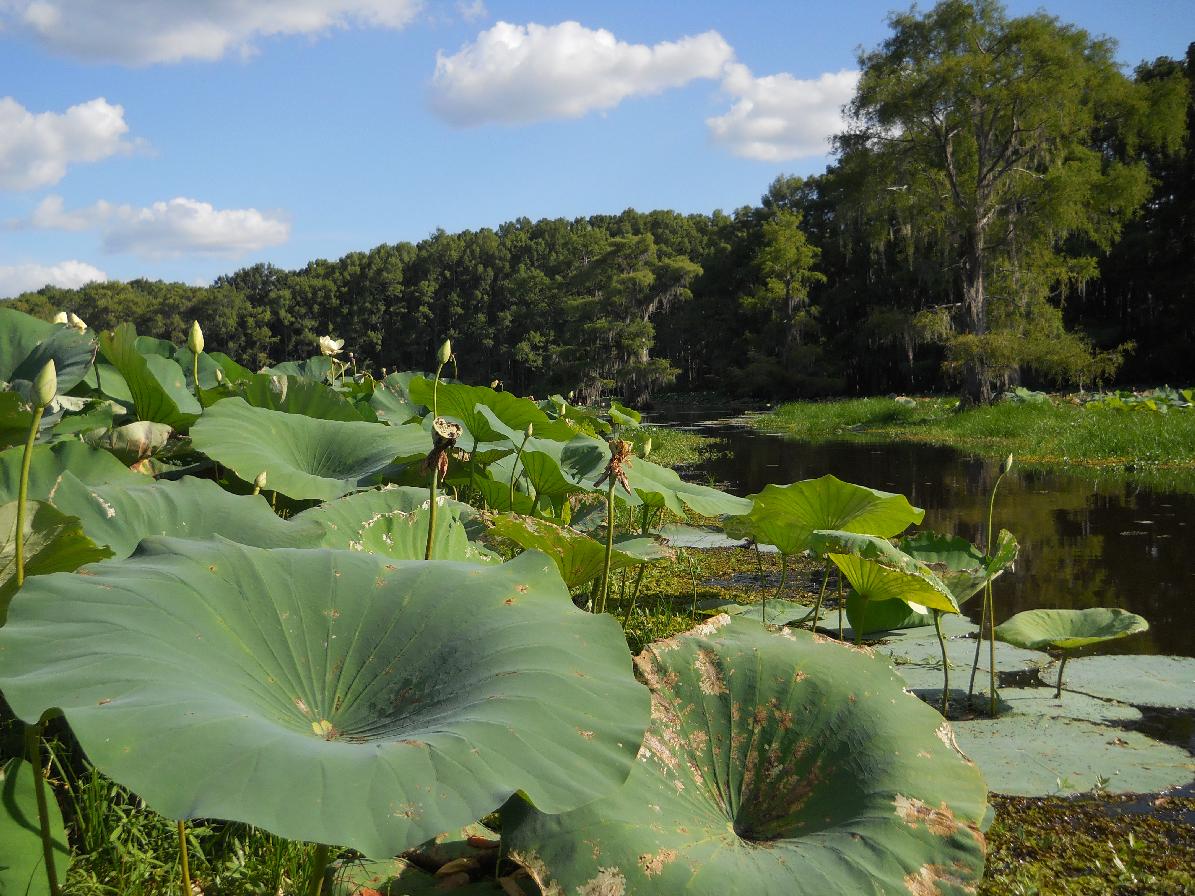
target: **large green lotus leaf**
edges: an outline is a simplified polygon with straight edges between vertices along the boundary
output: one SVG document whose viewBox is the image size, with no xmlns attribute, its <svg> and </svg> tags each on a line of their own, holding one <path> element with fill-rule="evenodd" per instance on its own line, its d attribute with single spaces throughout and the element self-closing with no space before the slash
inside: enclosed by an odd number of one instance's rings
<svg viewBox="0 0 1195 896">
<path fill-rule="evenodd" d="M 322 419 L 350 422 L 359 422 L 365 419 L 352 403 L 323 383 L 298 377 L 262 374 L 254 374 L 247 380 L 238 385 L 238 394 L 251 406 Z"/>
<path fill-rule="evenodd" d="M 0 765 L 0 893 L 4 896 L 42 896 L 49 893 L 36 799 L 33 767 L 23 759 L 13 758 Z M 69 857 L 61 811 L 56 800 L 50 797 L 47 802 L 55 868 L 59 882 L 65 882 Z"/>
<path fill-rule="evenodd" d="M 841 531 L 819 531 L 810 534 L 808 544 L 815 553 L 827 556 L 838 567 L 859 597 L 866 601 L 898 600 L 947 613 L 959 613 L 956 600 L 949 590 L 927 565 L 896 548 L 884 538 Z"/>
<path fill-rule="evenodd" d="M 332 368 L 332 358 L 318 354 L 302 361 L 285 361 L 269 367 L 262 368 L 261 373 L 270 375 L 287 376 L 294 376 L 314 381 L 327 381 Z"/>
<path fill-rule="evenodd" d="M 55 325 L 11 308 L 0 307 L 0 381 L 11 381 L 14 372 L 36 347 L 41 342 L 51 336 L 57 328 Z"/>
<path fill-rule="evenodd" d="M 748 499 L 728 494 L 717 489 L 682 480 L 675 470 L 635 457 L 624 467 L 630 484 L 643 502 L 654 507 L 663 506 L 683 517 L 688 509 L 700 515 L 714 516 L 746 513 L 752 506 Z"/>
<path fill-rule="evenodd" d="M 488 387 L 441 381 L 435 389 L 437 414 L 461 423 L 469 435 L 463 439 L 464 447 L 469 448 L 472 442 L 492 441 L 506 438 L 506 432 L 494 430 L 490 421 L 495 418 L 520 437 L 529 423 L 538 429 L 549 423 L 548 416 L 532 401 L 507 392 L 499 392 Z M 434 379 L 416 375 L 407 382 L 407 392 L 412 402 L 432 409 Z M 493 418 L 487 417 L 481 409 L 491 410 Z"/>
<path fill-rule="evenodd" d="M 526 433 L 526 425 L 520 430 L 509 425 L 492 409 L 484 404 L 478 404 L 474 411 L 485 421 L 482 427 L 482 440 L 502 442 L 517 447 L 524 444 Z M 534 424 L 532 437 L 526 439 L 527 447 L 532 447 L 533 442 L 551 441 L 556 442 L 568 442 L 578 435 L 577 430 L 565 421 L 549 419 L 545 416 L 544 422 Z M 510 393 L 496 393 L 506 395 Z"/>
<path fill-rule="evenodd" d="M 395 425 L 400 425 L 417 420 L 422 416 L 417 405 L 405 399 L 404 394 L 390 386 L 387 379 L 377 383 L 369 401 L 377 417 L 382 421 Z"/>
<path fill-rule="evenodd" d="M 509 453 L 492 461 L 488 467 L 490 475 L 497 480 L 509 483 L 512 475 L 516 476 L 516 484 L 524 477 L 537 496 L 550 501 L 559 507 L 570 495 L 596 491 L 595 484 L 607 462 L 600 460 L 600 452 L 589 437 L 579 437 L 575 442 L 564 443 L 532 438 L 527 440 L 527 447 L 519 454 Z"/>
<path fill-rule="evenodd" d="M 60 708 L 92 763 L 169 818 L 206 817 L 243 821 L 292 839 L 347 845 L 367 855 L 391 856 L 485 815 L 519 790 L 548 812 L 564 812 L 604 795 L 625 781 L 648 719 L 648 694 L 633 678 L 623 632 L 614 620 L 575 609 L 550 559 L 534 551 L 495 567 L 441 561 L 396 563 L 367 554 L 323 549 L 260 549 L 217 540 L 148 539 L 130 560 L 94 565 L 86 575 L 56 575 L 31 580 L 12 603 L 8 625 L 0 630 L 0 688 L 18 717 L 37 720 L 47 708 Z"/>
<path fill-rule="evenodd" d="M 62 476 L 67 470 L 84 482 L 97 485 L 110 483 L 143 484 L 148 480 L 144 475 L 131 471 L 111 454 L 76 441 L 66 441 L 51 445 L 36 445 L 31 458 L 27 498 L 34 500 L 48 500 Z M 17 498 L 23 451 L 23 445 L 0 452 L 0 501 L 6 502 Z"/>
<path fill-rule="evenodd" d="M 301 547 L 318 545 L 322 531 L 316 524 L 298 517 L 288 521 L 276 516 L 263 496 L 231 494 L 210 481 L 187 476 L 175 481 L 146 481 L 137 485 L 86 485 L 68 471 L 64 474 L 52 500 L 54 507 L 81 520 L 84 531 L 99 544 L 106 544 L 117 558 L 129 557 L 143 538 L 155 536 L 201 539 L 217 534 L 239 543 L 261 547 Z"/>
<path fill-rule="evenodd" d="M 741 547 L 746 543 L 741 539 L 730 538 L 724 531 L 712 528 L 696 527 L 680 524 L 669 524 L 659 528 L 656 533 L 671 546 L 681 548 L 704 549 Z"/>
<path fill-rule="evenodd" d="M 927 564 L 946 585 L 960 605 L 980 591 L 990 581 L 1002 574 L 1016 559 L 1019 547 L 1014 537 L 1006 530 L 1000 530 L 994 556 L 989 558 L 976 546 L 961 537 L 944 535 L 927 531 L 902 539 L 899 543 L 899 549 Z"/>
<path fill-rule="evenodd" d="M 1089 608 L 1080 610 L 1066 609 L 1039 609 L 1020 612 L 995 628 L 995 637 L 1001 641 L 1028 649 L 1052 648 L 1066 650 L 1121 638 L 1149 630 L 1149 624 L 1142 616 L 1117 608 Z"/>
<path fill-rule="evenodd" d="M 204 353 L 223 371 L 226 382 L 237 383 L 248 379 L 255 375 L 252 371 L 244 367 L 224 353 L 220 352 Z"/>
<path fill-rule="evenodd" d="M 493 517 L 490 522 L 494 532 L 517 543 L 523 548 L 541 551 L 552 558 L 569 589 L 577 588 L 602 574 L 605 560 L 605 544 L 581 532 L 540 519 L 520 515 L 506 514 Z M 611 571 L 638 565 L 648 562 L 643 558 L 616 548 L 611 551 Z"/>
<path fill-rule="evenodd" d="M 131 465 L 151 456 L 166 446 L 173 431 L 169 425 L 147 421 L 135 421 L 135 422 L 112 428 L 102 432 L 91 433 L 85 436 L 85 440 L 88 444 L 112 453 L 123 463 Z"/>
<path fill-rule="evenodd" d="M 0 393 L 0 448 L 8 448 L 14 446 L 23 446 L 28 436 L 33 419 L 33 413 L 29 404 L 22 395 L 16 392 L 6 391 Z"/>
<path fill-rule="evenodd" d="M 142 354 L 138 349 L 136 332 L 131 324 L 125 323 L 100 337 L 100 349 L 107 360 L 120 372 L 131 394 L 138 419 L 167 424 L 184 433 L 202 412 L 201 406 L 188 389 L 182 368 L 172 360 L 157 354 Z"/>
<path fill-rule="evenodd" d="M 901 600 L 866 600 L 852 589 L 846 596 L 845 609 L 852 633 L 856 632 L 865 637 L 880 632 L 919 628 L 932 623 L 932 615 L 913 610 L 908 604 Z"/>
<path fill-rule="evenodd" d="M 1065 668 L 1064 689 L 1141 706 L 1188 710 L 1195 710 L 1195 658 L 1170 656 L 1110 655 L 1070 659 Z M 1057 681 L 1057 665 L 1042 669 L 1039 676 L 1043 682 L 1052 685 Z"/>
<path fill-rule="evenodd" d="M 993 719 L 980 719 L 953 724 L 959 747 L 979 765 L 992 791 L 1011 795 L 1034 796 L 1081 793 L 1101 786 L 1112 792 L 1157 792 L 1195 780 L 1195 760 L 1186 750 L 1153 740 L 1137 732 L 1109 728 L 1103 725 L 1061 718 L 1042 717 L 1029 721 L 1023 716 L 1011 715 Z"/>
<path fill-rule="evenodd" d="M 757 542 L 775 545 L 782 553 L 792 555 L 808 549 L 810 536 L 816 530 L 835 530 L 873 535 L 885 538 L 897 535 L 910 525 L 920 523 L 924 517 L 924 510 L 912 506 L 904 496 L 843 482 L 830 474 L 817 479 L 805 480 L 785 486 L 770 484 L 757 494 L 750 496 L 752 504 L 748 511 L 735 511 L 745 515 L 727 523 L 728 534 L 754 538 Z"/>
<path fill-rule="evenodd" d="M 112 556 L 112 552 L 89 538 L 78 519 L 65 515 L 49 504 L 27 500 L 24 523 L 24 560 L 26 577 L 73 570 L 83 565 Z M 18 587 L 16 580 L 16 530 L 18 501 L 0 505 L 0 625 L 4 624 L 8 606 Z"/>
<path fill-rule="evenodd" d="M 411 488 L 389 488 L 369 491 L 327 502 L 296 515 L 292 522 L 315 524 L 320 531 L 319 544 L 326 547 L 366 552 L 400 560 L 423 560 L 426 550 L 430 499 L 427 490 Z M 437 497 L 438 507 L 432 555 L 434 559 L 473 562 L 491 562 L 497 558 L 488 550 L 469 541 L 467 527 L 457 507 L 471 508 L 442 495 Z"/>
<path fill-rule="evenodd" d="M 260 472 L 267 472 L 268 488 L 294 499 L 329 500 L 379 482 L 394 462 L 421 457 L 431 449 L 431 438 L 420 426 L 386 426 L 365 422 L 349 422 L 325 420 L 250 406 L 238 397 L 216 402 L 194 427 L 191 434 L 194 447 L 250 483 Z"/>
<path fill-rule="evenodd" d="M 135 404 L 132 392 L 124 378 L 117 369 L 110 364 L 97 359 L 82 381 L 89 387 L 97 392 L 131 408 Z"/>
<path fill-rule="evenodd" d="M 11 374 L 11 385 L 29 399 L 31 393 L 32 382 L 49 361 L 54 361 L 59 394 L 66 394 L 82 380 L 96 357 L 97 344 L 90 334 L 67 327 L 58 327 L 35 347 Z"/>
<path fill-rule="evenodd" d="M 99 399 L 86 400 L 80 411 L 66 414 L 56 423 L 47 438 L 51 441 L 96 431 L 112 430 L 114 418 L 118 410 L 110 401 Z"/>
<path fill-rule="evenodd" d="M 1092 697 L 1083 694 L 1069 693 L 1056 700 L 1054 687 L 1035 687 L 1031 688 L 1001 688 L 998 695 L 1001 715 L 1012 713 L 1030 717 L 1045 716 L 1103 723 L 1139 722 L 1143 717 L 1142 712 L 1129 704 Z"/>
<path fill-rule="evenodd" d="M 787 629 L 778 635 L 749 620 L 719 615 L 687 634 L 650 645 L 635 663 L 652 692 L 652 721 L 630 779 L 614 794 L 566 815 L 547 815 L 516 799 L 503 808 L 503 842 L 511 858 L 525 865 L 547 893 L 708 894 L 758 894 L 762 896 L 824 896 L 865 893 L 965 893 L 981 879 L 985 844 L 978 828 L 986 809 L 985 787 L 978 771 L 955 748 L 948 725 L 931 709 L 903 691 L 903 683 L 880 658 L 806 632 Z"/>
</svg>

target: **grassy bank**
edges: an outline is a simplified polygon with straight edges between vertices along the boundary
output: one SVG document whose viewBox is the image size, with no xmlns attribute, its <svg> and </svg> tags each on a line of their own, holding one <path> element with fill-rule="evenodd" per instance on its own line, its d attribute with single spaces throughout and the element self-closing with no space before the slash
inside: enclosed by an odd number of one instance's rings
<svg viewBox="0 0 1195 896">
<path fill-rule="evenodd" d="M 953 447 L 964 452 L 998 459 L 1013 453 L 1019 462 L 1050 466 L 1075 465 L 1101 469 L 1195 471 L 1195 409 L 1174 409 L 1168 413 L 1079 405 L 1063 399 L 1041 404 L 1001 402 L 990 406 L 957 410 L 955 398 L 932 397 L 901 401 L 885 398 L 789 403 L 753 420 L 755 427 L 809 441 L 843 440 L 876 441 L 905 440 Z"/>
</svg>

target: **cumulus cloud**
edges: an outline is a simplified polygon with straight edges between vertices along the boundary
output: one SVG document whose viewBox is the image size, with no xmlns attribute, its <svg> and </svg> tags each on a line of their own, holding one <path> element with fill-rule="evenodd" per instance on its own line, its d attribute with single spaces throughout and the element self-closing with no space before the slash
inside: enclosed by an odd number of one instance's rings
<svg viewBox="0 0 1195 896">
<path fill-rule="evenodd" d="M 70 165 L 83 162 L 94 162 L 131 149 L 132 145 L 123 138 L 128 130 L 122 106 L 109 104 L 103 97 L 70 107 L 63 113 L 48 112 L 32 113 L 10 96 L 0 100 L 0 189 L 26 190 L 53 185 L 62 179 Z"/>
<path fill-rule="evenodd" d="M 35 209 L 25 225 L 36 229 L 52 229 L 77 231 L 95 229 L 101 233 L 104 251 L 112 253 L 130 253 L 149 258 L 158 258 L 188 254 L 235 256 L 283 243 L 290 237 L 290 223 L 277 214 L 266 214 L 254 209 L 217 209 L 209 203 L 181 197 L 143 207 L 113 204 L 102 200 L 84 208 L 67 210 L 60 196 L 47 196 Z"/>
<path fill-rule="evenodd" d="M 469 126 L 492 122 L 517 123 L 580 117 L 591 111 L 612 108 L 628 97 L 653 94 L 703 78 L 718 78 L 733 57 L 733 50 L 715 30 L 651 46 L 621 42 L 608 30 L 586 28 L 577 22 L 569 21 L 550 26 L 497 23 L 452 55 L 438 54 L 430 95 L 432 109 L 451 124 Z"/>
<path fill-rule="evenodd" d="M 318 35 L 335 28 L 366 27 L 397 29 L 407 25 L 419 12 L 423 0 L 215 0 L 186 0 L 182 3 L 159 0 L 0 0 L 0 27 L 6 24 L 14 30 L 27 32 L 54 51 L 86 59 L 118 62 L 133 65 L 179 62 L 185 60 L 218 60 L 233 50 L 247 55 L 255 51 L 254 39 L 278 35 Z"/>
<path fill-rule="evenodd" d="M 844 131 L 845 122 L 841 109 L 852 97 L 859 78 L 859 71 L 847 70 L 824 74 L 815 79 L 799 79 L 788 73 L 755 78 L 745 65 L 737 64 L 730 67 L 722 86 L 726 93 L 737 99 L 725 115 L 708 118 L 706 122 L 714 142 L 737 156 L 766 161 L 781 161 L 826 154 L 830 149 L 829 137 Z"/>
<path fill-rule="evenodd" d="M 52 265 L 45 265 L 33 263 L 5 266 L 0 264 L 0 297 L 12 298 L 25 292 L 34 291 L 48 285 L 64 288 L 77 288 L 91 282 L 108 280 L 105 272 L 87 263 L 76 260 L 68 260 Z"/>
</svg>

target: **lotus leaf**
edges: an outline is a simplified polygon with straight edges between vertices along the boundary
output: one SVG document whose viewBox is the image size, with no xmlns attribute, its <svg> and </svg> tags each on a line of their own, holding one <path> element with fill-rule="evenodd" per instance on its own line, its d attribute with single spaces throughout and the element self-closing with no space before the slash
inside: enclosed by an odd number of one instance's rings
<svg viewBox="0 0 1195 896">
<path fill-rule="evenodd" d="M 499 392 L 486 386 L 473 386 L 460 383 L 446 383 L 442 380 L 435 390 L 438 415 L 462 423 L 469 436 L 461 443 L 468 447 L 474 442 L 490 441 L 504 438 L 506 434 L 493 428 L 491 421 L 495 419 L 505 425 L 506 429 L 518 433 L 520 438 L 529 423 L 539 430 L 549 422 L 547 415 L 532 401 L 507 392 Z M 408 381 L 407 390 L 411 401 L 432 408 L 434 380 L 421 376 L 415 376 Z M 483 409 L 492 412 L 492 417 L 483 413 Z"/>
<path fill-rule="evenodd" d="M 765 604 L 742 604 L 715 599 L 711 601 L 698 603 L 702 609 L 718 612 L 733 616 L 753 619 L 771 625 L 785 625 L 805 619 L 812 613 L 812 606 L 785 599 L 769 599 Z"/>
<path fill-rule="evenodd" d="M 1064 700 L 1054 698 L 1053 688 L 1036 687 L 1032 688 L 1001 688 L 998 695 L 1001 705 L 1001 714 L 1014 713 L 1023 716 L 1046 716 L 1102 723 L 1138 722 L 1143 718 L 1142 713 L 1134 707 L 1124 703 L 1096 698 L 1081 694 L 1068 694 Z"/>
<path fill-rule="evenodd" d="M 365 419 L 376 423 L 376 416 L 371 413 L 366 417 L 352 403 L 323 383 L 295 376 L 253 374 L 247 379 L 237 385 L 238 394 L 251 406 L 322 419 L 349 422 L 359 422 Z"/>
<path fill-rule="evenodd" d="M 862 597 L 852 589 L 847 595 L 845 603 L 846 615 L 850 622 L 852 636 L 856 631 L 863 637 L 873 636 L 877 633 L 920 628 L 927 625 L 932 625 L 932 615 L 913 609 L 902 600 L 869 600 Z"/>
<path fill-rule="evenodd" d="M 332 369 L 332 359 L 322 355 L 317 355 L 302 361 L 287 361 L 268 367 L 262 368 L 261 373 L 270 375 L 285 376 L 294 376 L 313 381 L 327 381 Z"/>
<path fill-rule="evenodd" d="M 234 495 L 208 480 L 184 477 L 176 481 L 154 481 L 146 479 L 139 485 L 87 485 L 69 472 L 64 473 L 52 499 L 55 508 L 79 519 L 87 535 L 110 548 L 114 556 L 122 558 L 130 556 L 143 538 L 155 536 L 201 539 L 218 534 L 238 543 L 262 547 L 303 547 L 317 545 L 322 531 L 316 524 L 300 517 L 287 521 L 279 518 L 262 496 Z"/>
<path fill-rule="evenodd" d="M 1149 630 L 1148 622 L 1140 616 L 1117 608 L 1092 608 L 1080 610 L 1058 609 L 1043 609 L 1024 611 L 1015 615 L 995 628 L 996 639 L 1027 649 L 1051 648 L 1065 650 L 1120 638 Z"/>
<path fill-rule="evenodd" d="M 79 520 L 71 516 L 67 516 L 48 504 L 27 500 L 24 522 L 24 556 L 26 577 L 74 570 L 85 564 L 111 557 L 112 552 L 98 545 L 85 533 Z M 9 603 L 17 590 L 15 552 L 17 501 L 0 505 L 0 625 L 4 624 Z"/>
<path fill-rule="evenodd" d="M 553 559 L 567 587 L 572 590 L 603 574 L 605 559 L 605 545 L 590 536 L 567 527 L 558 526 L 548 521 L 527 516 L 507 514 L 493 517 L 491 523 L 494 532 L 517 543 L 523 548 L 541 551 Z M 624 550 L 621 545 L 611 551 L 610 566 L 612 571 L 642 564 L 656 557 L 643 557 L 640 542 L 651 539 L 634 539 L 631 552 Z"/>
<path fill-rule="evenodd" d="M 132 325 L 124 322 L 110 334 L 100 336 L 100 349 L 107 360 L 119 371 L 129 390 L 139 419 L 167 424 L 184 433 L 202 412 L 202 408 L 187 387 L 184 372 L 178 364 L 158 354 L 142 354 L 137 347 L 138 338 Z"/>
<path fill-rule="evenodd" d="M 5 659 L 0 685 L 15 714 L 28 721 L 57 706 L 94 765 L 169 818 L 220 817 L 257 825 L 286 838 L 347 845 L 369 855 L 390 856 L 479 818 L 520 790 L 549 813 L 566 811 L 604 795 L 625 781 L 648 718 L 648 693 L 631 675 L 626 643 L 616 621 L 576 610 L 549 559 L 534 551 L 493 567 L 439 561 L 396 563 L 366 554 L 324 549 L 262 549 L 216 540 L 147 539 L 132 559 L 91 566 L 88 575 L 55 575 L 30 580 L 14 600 L 0 643 Z"/>
<path fill-rule="evenodd" d="M 144 421 L 137 421 L 102 432 L 91 434 L 85 437 L 86 443 L 109 452 L 129 466 L 149 457 L 166 446 L 173 431 L 167 424 Z"/>
<path fill-rule="evenodd" d="M 1028 723 L 1024 716 L 1011 716 L 954 723 L 954 728 L 960 748 L 978 764 L 993 791 L 1012 795 L 1035 796 L 1088 792 L 1100 785 L 1111 792 L 1156 792 L 1191 782 L 1195 775 L 1195 761 L 1186 750 L 1156 741 L 1136 732 L 1062 718 L 1040 717 Z"/>
<path fill-rule="evenodd" d="M 97 359 L 83 380 L 89 387 L 106 396 L 131 408 L 134 404 L 133 396 L 128 384 L 118 370 L 110 364 Z"/>
<path fill-rule="evenodd" d="M 728 494 L 717 489 L 682 480 L 675 470 L 641 458 L 633 458 L 625 468 L 629 482 L 642 501 L 652 507 L 665 507 L 682 518 L 689 509 L 698 514 L 709 516 L 742 514 L 751 509 L 751 503 L 748 499 Z M 609 453 L 607 448 L 605 457 L 608 462 Z"/>
<path fill-rule="evenodd" d="M 656 533 L 671 546 L 681 548 L 706 549 L 736 547 L 742 547 L 746 542 L 741 539 L 730 538 L 724 531 L 711 528 L 702 528 L 679 524 L 671 524 L 661 527 Z"/>
<path fill-rule="evenodd" d="M 683 635 L 647 646 L 635 663 L 652 692 L 652 721 L 630 780 L 614 794 L 566 815 L 547 815 L 516 798 L 503 809 L 503 841 L 510 857 L 526 866 L 546 893 L 721 894 L 735 893 L 786 896 L 873 893 L 970 893 L 982 874 L 985 848 L 979 825 L 986 811 L 986 793 L 979 771 L 957 751 L 948 727 L 935 712 L 903 691 L 903 684 L 882 661 L 852 647 L 792 629 L 776 635 L 751 620 L 719 616 Z"/>
<path fill-rule="evenodd" d="M 1066 666 L 1067 690 L 1141 706 L 1188 710 L 1195 710 L 1195 657 L 1116 655 L 1085 657 L 1070 660 Z M 1043 669 L 1039 676 L 1043 682 L 1054 683 L 1050 677 L 1057 674 L 1051 669 Z"/>
<path fill-rule="evenodd" d="M 43 500 L 49 499 L 59 480 L 67 470 L 88 484 L 106 484 L 111 483 L 144 484 L 148 477 L 131 471 L 108 452 L 74 441 L 66 441 L 50 446 L 35 445 L 31 459 L 28 492 L 28 499 Z M 0 453 L 0 502 L 15 500 L 18 490 L 23 447 L 15 447 Z"/>
<path fill-rule="evenodd" d="M 387 384 L 389 377 L 386 381 L 377 383 L 373 393 L 370 398 L 369 403 L 378 418 L 393 425 L 400 425 L 416 420 L 422 416 L 415 404 L 405 399 L 404 395 Z"/>
<path fill-rule="evenodd" d="M 23 446 L 28 436 L 33 420 L 33 412 L 29 403 L 18 392 L 0 392 L 0 449 L 15 446 Z"/>
<path fill-rule="evenodd" d="M 948 589 L 927 565 L 903 552 L 883 538 L 840 531 L 817 531 L 810 534 L 809 546 L 815 553 L 828 556 L 848 580 L 859 598 L 868 601 L 898 600 L 947 613 L 959 613 L 959 608 L 955 599 Z"/>
<path fill-rule="evenodd" d="M 428 508 L 430 500 L 427 490 L 403 487 L 369 491 L 331 501 L 296 515 L 292 522 L 316 524 L 321 532 L 319 543 L 326 547 L 366 552 L 401 560 L 422 560 L 425 556 L 430 515 Z M 469 541 L 466 524 L 462 521 L 460 507 L 472 514 L 472 509 L 442 495 L 437 497 L 438 505 L 445 512 L 437 513 L 432 555 L 437 559 L 471 562 L 490 562 L 497 559 L 490 551 Z"/>
<path fill-rule="evenodd" d="M 254 376 L 253 372 L 238 363 L 225 354 L 220 352 L 204 353 L 223 371 L 226 382 L 237 383 L 249 379 Z"/>
<path fill-rule="evenodd" d="M 910 525 L 921 523 L 925 511 L 912 506 L 904 496 L 843 482 L 830 474 L 817 479 L 805 480 L 785 486 L 770 484 L 759 493 L 751 496 L 752 505 L 744 516 L 727 522 L 727 533 L 732 536 L 750 537 L 760 543 L 775 545 L 782 553 L 790 555 L 809 549 L 809 538 L 815 530 L 836 530 L 873 535 L 885 538 L 897 535 Z"/>
<path fill-rule="evenodd" d="M 0 307 L 0 381 L 10 381 L 18 367 L 42 341 L 50 337 L 58 328 L 52 324 L 11 308 Z"/>
<path fill-rule="evenodd" d="M 41 896 L 49 891 L 35 795 L 34 770 L 29 763 L 18 757 L 0 765 L 0 893 L 4 896 Z M 56 800 L 47 798 L 55 868 L 59 882 L 65 882 L 69 858 L 62 816 Z"/>
<path fill-rule="evenodd" d="M 368 423 L 324 420 L 251 406 L 238 397 L 217 402 L 193 428 L 192 440 L 194 447 L 237 474 L 243 480 L 251 483 L 260 472 L 267 472 L 269 488 L 291 498 L 328 500 L 379 482 L 396 460 L 420 458 L 431 449 L 431 437 L 419 426 L 394 427 Z"/>
<path fill-rule="evenodd" d="M 97 347 L 95 339 L 90 335 L 70 328 L 58 327 L 35 347 L 11 374 L 11 386 L 29 398 L 33 380 L 49 361 L 54 360 L 59 395 L 67 393 L 83 380 L 96 355 Z"/>
<path fill-rule="evenodd" d="M 899 546 L 902 551 L 927 564 L 946 585 L 960 605 L 980 591 L 986 583 L 1001 575 L 1016 559 L 1020 547 L 1008 530 L 1001 530 L 998 536 L 994 555 L 989 558 L 976 546 L 962 537 L 942 535 L 932 532 L 922 532 L 901 540 Z"/>
</svg>

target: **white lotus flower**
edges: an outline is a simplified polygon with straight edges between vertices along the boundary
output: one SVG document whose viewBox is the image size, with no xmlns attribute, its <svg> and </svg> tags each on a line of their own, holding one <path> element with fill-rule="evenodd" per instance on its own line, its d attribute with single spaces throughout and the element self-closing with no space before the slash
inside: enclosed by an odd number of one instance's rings
<svg viewBox="0 0 1195 896">
<path fill-rule="evenodd" d="M 342 351 L 344 344 L 344 339 L 338 340 L 329 335 L 319 337 L 319 346 L 321 354 L 325 356 L 334 356 Z"/>
<path fill-rule="evenodd" d="M 57 324 L 68 324 L 68 316 L 66 311 L 59 311 L 52 320 L 52 323 Z"/>
<path fill-rule="evenodd" d="M 82 332 L 86 331 L 87 325 L 82 319 L 72 312 L 67 315 L 67 322 L 70 327 L 79 331 Z"/>
</svg>

